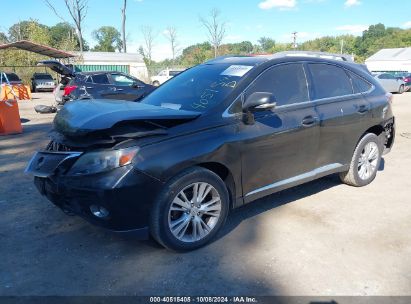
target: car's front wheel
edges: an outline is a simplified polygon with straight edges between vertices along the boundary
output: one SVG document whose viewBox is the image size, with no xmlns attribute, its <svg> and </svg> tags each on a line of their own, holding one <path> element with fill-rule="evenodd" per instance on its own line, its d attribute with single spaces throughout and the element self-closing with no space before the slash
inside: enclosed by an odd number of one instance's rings
<svg viewBox="0 0 411 304">
<path fill-rule="evenodd" d="M 354 186 L 359 187 L 367 185 L 372 182 L 375 178 L 380 164 L 382 152 L 382 145 L 379 139 L 376 135 L 372 133 L 368 133 L 358 143 L 353 155 L 350 165 L 349 170 L 340 174 L 340 179 L 345 183 Z"/>
<path fill-rule="evenodd" d="M 224 183 L 218 175 L 206 169 L 198 167 L 194 167 L 173 178 L 165 187 L 154 204 L 150 218 L 150 230 L 154 239 L 167 248 L 178 251 L 182 251 L 193 250 L 203 246 L 211 241 L 223 225 L 227 216 L 229 208 L 229 198 L 227 189 Z"/>
</svg>

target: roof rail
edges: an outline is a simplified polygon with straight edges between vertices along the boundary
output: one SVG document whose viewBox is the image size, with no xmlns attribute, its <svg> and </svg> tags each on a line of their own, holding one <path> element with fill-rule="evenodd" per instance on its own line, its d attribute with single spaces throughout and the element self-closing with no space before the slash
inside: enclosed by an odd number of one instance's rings
<svg viewBox="0 0 411 304">
<path fill-rule="evenodd" d="M 313 57 L 329 59 L 338 60 L 343 61 L 354 62 L 354 58 L 352 55 L 344 54 L 336 54 L 324 52 L 308 51 L 286 51 L 282 52 L 279 52 L 274 54 L 274 56 L 282 57 L 284 56 L 297 57 L 301 56 L 302 57 Z"/>
</svg>

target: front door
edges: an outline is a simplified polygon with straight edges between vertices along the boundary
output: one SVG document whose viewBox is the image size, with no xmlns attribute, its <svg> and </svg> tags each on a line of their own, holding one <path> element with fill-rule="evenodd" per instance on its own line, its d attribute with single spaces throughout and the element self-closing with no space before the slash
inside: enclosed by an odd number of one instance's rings
<svg viewBox="0 0 411 304">
<path fill-rule="evenodd" d="M 277 104 L 276 108 L 272 111 L 260 112 L 255 114 L 255 123 L 250 125 L 242 124 L 239 131 L 242 139 L 242 173 L 243 193 L 246 203 L 279 190 L 310 176 L 315 167 L 319 133 L 317 115 L 310 100 L 305 68 L 302 62 L 275 66 L 263 72 L 245 92 L 244 98 L 255 92 L 269 92 L 273 94 Z"/>
<path fill-rule="evenodd" d="M 130 76 L 126 75 L 122 73 L 113 73 L 109 76 L 111 76 L 112 84 L 114 85 L 113 94 L 111 98 L 114 99 L 137 101 L 144 97 L 145 89 L 146 85 L 142 82 Z"/>
</svg>

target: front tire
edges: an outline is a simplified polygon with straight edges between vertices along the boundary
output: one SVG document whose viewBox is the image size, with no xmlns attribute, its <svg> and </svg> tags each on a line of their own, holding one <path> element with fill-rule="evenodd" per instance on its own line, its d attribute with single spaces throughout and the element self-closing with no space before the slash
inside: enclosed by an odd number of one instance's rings
<svg viewBox="0 0 411 304">
<path fill-rule="evenodd" d="M 349 170 L 340 174 L 341 181 L 349 185 L 357 187 L 361 187 L 367 185 L 372 182 L 375 178 L 380 164 L 382 152 L 382 145 L 379 139 L 376 135 L 372 133 L 368 133 L 358 143 L 353 155 L 350 165 Z"/>
<path fill-rule="evenodd" d="M 178 175 L 168 182 L 153 205 L 150 217 L 150 232 L 154 239 L 165 247 L 172 250 L 179 251 L 187 251 L 199 248 L 210 242 L 216 235 L 223 225 L 227 217 L 229 208 L 229 197 L 227 189 L 224 183 L 218 175 L 206 169 L 199 167 L 194 167 Z"/>
</svg>

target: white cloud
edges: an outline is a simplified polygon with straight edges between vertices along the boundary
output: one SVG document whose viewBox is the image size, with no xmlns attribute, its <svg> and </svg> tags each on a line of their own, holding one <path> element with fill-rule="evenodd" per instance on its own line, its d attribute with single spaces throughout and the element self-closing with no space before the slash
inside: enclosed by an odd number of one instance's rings
<svg viewBox="0 0 411 304">
<path fill-rule="evenodd" d="M 405 23 L 401 26 L 406 29 L 407 29 L 411 28 L 411 21 L 409 21 Z"/>
<path fill-rule="evenodd" d="M 360 34 L 364 31 L 368 29 L 368 25 L 344 25 L 336 28 L 336 30 L 348 33 L 354 35 Z"/>
<path fill-rule="evenodd" d="M 264 1 L 259 3 L 258 6 L 260 9 L 267 10 L 274 8 L 277 8 L 281 10 L 290 9 L 294 8 L 297 4 L 296 0 L 266 0 Z"/>
<path fill-rule="evenodd" d="M 344 3 L 345 7 L 348 7 L 357 6 L 361 4 L 360 0 L 346 0 L 345 5 Z"/>
</svg>

